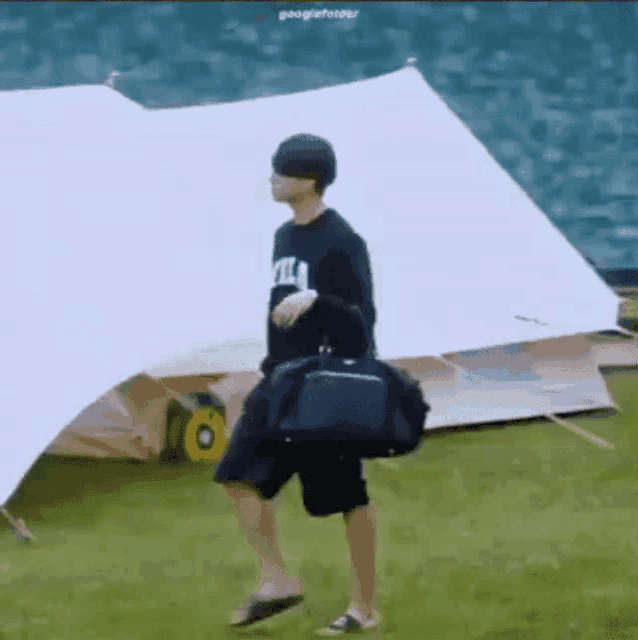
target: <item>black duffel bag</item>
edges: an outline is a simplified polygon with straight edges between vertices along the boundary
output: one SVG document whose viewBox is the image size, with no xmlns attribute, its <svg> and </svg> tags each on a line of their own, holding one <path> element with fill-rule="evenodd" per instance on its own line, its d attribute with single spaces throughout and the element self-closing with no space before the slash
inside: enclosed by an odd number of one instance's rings
<svg viewBox="0 0 638 640">
<path fill-rule="evenodd" d="M 341 449 L 356 453 L 360 458 L 371 458 L 401 456 L 416 450 L 425 432 L 425 420 L 430 407 L 424 400 L 418 381 L 405 370 L 400 370 L 377 359 L 366 357 L 351 359 L 333 357 L 331 347 L 322 346 L 319 355 L 285 362 L 274 369 L 263 389 L 264 398 L 268 398 L 269 411 L 265 427 L 264 439 L 318 446 L 323 442 L 333 442 Z"/>
</svg>

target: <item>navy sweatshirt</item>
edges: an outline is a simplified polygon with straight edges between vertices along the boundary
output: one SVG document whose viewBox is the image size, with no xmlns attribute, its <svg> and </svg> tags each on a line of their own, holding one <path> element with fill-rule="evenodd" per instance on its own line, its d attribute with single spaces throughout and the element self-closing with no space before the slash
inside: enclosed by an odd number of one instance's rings
<svg viewBox="0 0 638 640">
<path fill-rule="evenodd" d="M 273 368 L 282 362 L 300 357 L 317 355 L 326 333 L 336 357 L 355 358 L 365 356 L 376 357 L 374 334 L 376 312 L 373 302 L 372 276 L 366 243 L 335 210 L 329 208 L 307 225 L 298 225 L 291 219 L 276 230 L 272 262 L 273 278 L 269 306 L 267 337 L 268 352 L 259 369 L 268 377 Z M 319 294 L 311 308 L 299 317 L 290 329 L 280 329 L 272 321 L 271 312 L 286 296 L 311 288 Z"/>
</svg>

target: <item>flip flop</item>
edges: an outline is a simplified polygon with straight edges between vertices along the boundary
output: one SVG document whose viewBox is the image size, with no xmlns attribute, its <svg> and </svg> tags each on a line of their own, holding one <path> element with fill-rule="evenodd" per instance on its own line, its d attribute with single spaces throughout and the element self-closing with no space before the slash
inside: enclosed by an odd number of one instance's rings
<svg viewBox="0 0 638 640">
<path fill-rule="evenodd" d="M 279 598 L 262 599 L 252 593 L 244 602 L 240 610 L 245 613 L 244 619 L 238 622 L 230 622 L 231 627 L 240 627 L 247 626 L 264 619 L 285 611 L 297 605 L 303 601 L 305 596 L 301 594 Z"/>
</svg>

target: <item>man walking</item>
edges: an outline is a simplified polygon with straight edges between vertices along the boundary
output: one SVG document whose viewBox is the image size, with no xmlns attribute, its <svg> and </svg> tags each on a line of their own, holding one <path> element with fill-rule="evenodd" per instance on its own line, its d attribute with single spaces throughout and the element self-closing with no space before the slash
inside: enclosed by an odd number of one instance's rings
<svg viewBox="0 0 638 640">
<path fill-rule="evenodd" d="M 294 218 L 280 226 L 275 235 L 268 326 L 268 352 L 260 368 L 265 377 L 244 401 L 244 410 L 226 450 L 216 467 L 214 481 L 222 484 L 234 502 L 240 526 L 260 560 L 260 586 L 256 593 L 251 594 L 230 621 L 233 626 L 247 626 L 298 605 L 304 597 L 301 579 L 288 573 L 278 544 L 273 499 L 295 472 L 299 474 L 303 490 L 304 507 L 310 515 L 317 517 L 343 512 L 352 565 L 352 599 L 348 611 L 318 633 L 327 636 L 380 628 L 380 617 L 374 603 L 375 577 L 376 523 L 374 508 L 366 492 L 365 461 L 350 453 L 326 445 L 318 456 L 316 447 L 260 441 L 255 398 L 274 368 L 280 363 L 303 356 L 317 355 L 325 333 L 329 336 L 335 356 L 349 358 L 376 355 L 373 332 L 376 315 L 372 294 L 372 279 L 366 243 L 338 213 L 322 202 L 324 189 L 335 181 L 336 159 L 331 145 L 324 139 L 306 134 L 300 134 L 283 141 L 273 156 L 272 196 L 278 202 L 287 203 L 293 210 Z"/>
</svg>

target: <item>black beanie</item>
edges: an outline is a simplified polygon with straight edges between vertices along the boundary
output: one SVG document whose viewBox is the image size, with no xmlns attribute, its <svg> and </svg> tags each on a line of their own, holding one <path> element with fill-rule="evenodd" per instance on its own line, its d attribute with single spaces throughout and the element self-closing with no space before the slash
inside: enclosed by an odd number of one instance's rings
<svg viewBox="0 0 638 640">
<path fill-rule="evenodd" d="M 287 139 L 281 143 L 272 158 L 272 166 L 275 172 L 284 176 L 311 179 L 315 179 L 317 188 L 324 188 L 332 184 L 336 177 L 336 160 L 333 148 L 327 140 L 308 134 L 298 134 Z"/>
</svg>

